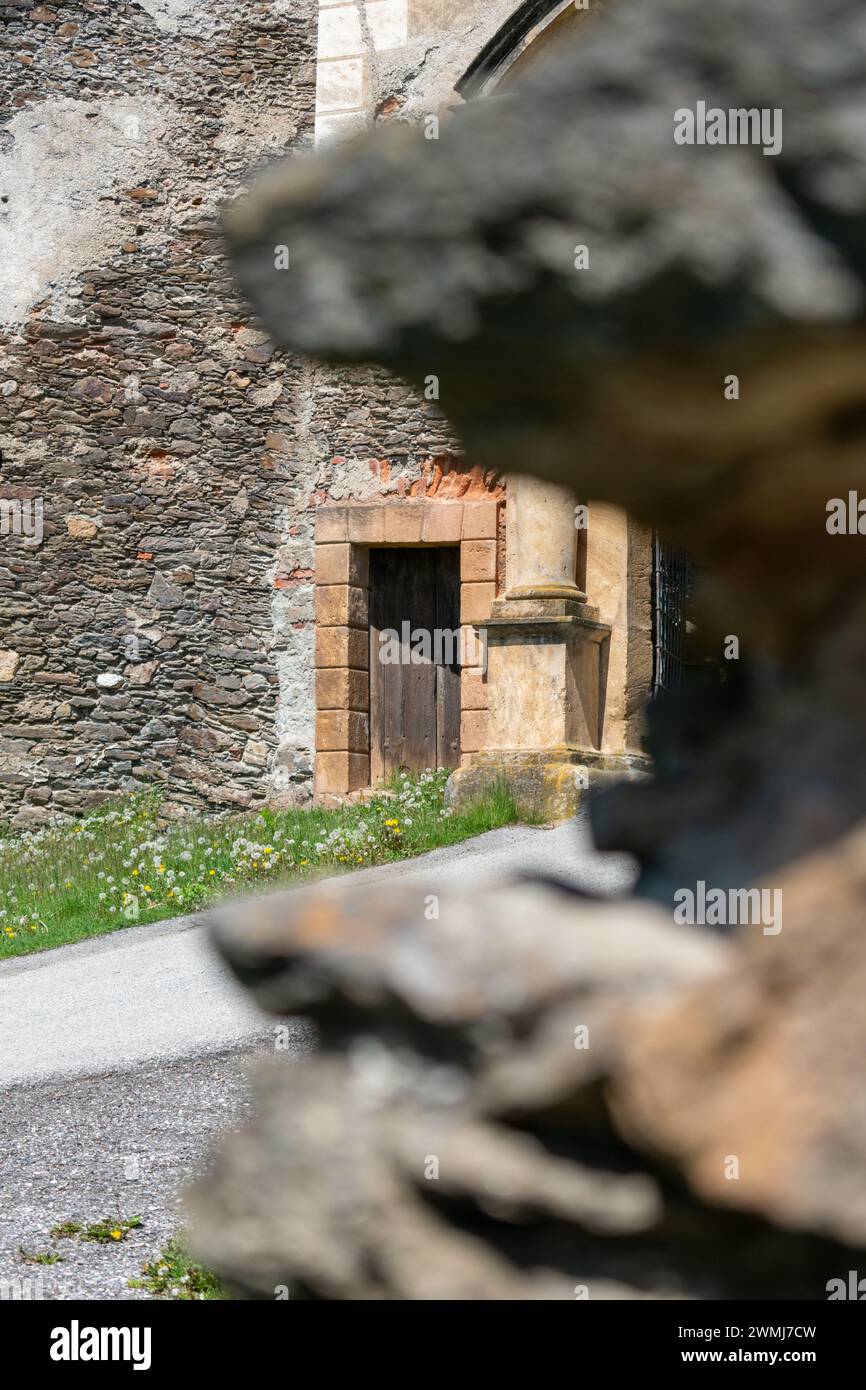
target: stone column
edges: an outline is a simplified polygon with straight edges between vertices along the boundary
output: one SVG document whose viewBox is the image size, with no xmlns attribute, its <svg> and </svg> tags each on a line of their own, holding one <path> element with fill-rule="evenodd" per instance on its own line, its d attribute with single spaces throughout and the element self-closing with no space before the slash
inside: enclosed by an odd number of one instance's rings
<svg viewBox="0 0 866 1390">
<path fill-rule="evenodd" d="M 576 585 L 577 537 L 574 515 L 574 501 L 569 490 L 530 477 L 511 475 L 507 481 L 506 526 L 506 596 L 513 599 L 569 599 L 581 602 L 587 597 Z"/>
<path fill-rule="evenodd" d="M 505 779 L 518 805 L 551 821 L 574 815 L 588 786 L 630 769 L 634 759 L 610 758 L 603 747 L 611 631 L 610 621 L 603 621 L 576 583 L 578 531 L 575 525 L 575 499 L 568 490 L 522 476 L 507 480 L 505 594 L 492 604 L 490 619 L 483 625 L 487 638 L 488 731 L 484 749 L 472 755 L 449 781 L 449 801 L 456 806 L 464 805 L 499 781 Z"/>
</svg>

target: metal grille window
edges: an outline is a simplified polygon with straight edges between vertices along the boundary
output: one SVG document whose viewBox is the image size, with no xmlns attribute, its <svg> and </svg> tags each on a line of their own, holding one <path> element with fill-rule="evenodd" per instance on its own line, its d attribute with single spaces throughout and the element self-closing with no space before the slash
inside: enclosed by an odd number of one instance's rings
<svg viewBox="0 0 866 1390">
<path fill-rule="evenodd" d="M 678 690 L 682 687 L 685 664 L 686 613 L 692 586 L 692 565 L 686 553 L 674 548 L 655 535 L 653 549 L 653 696 L 662 691 Z"/>
</svg>

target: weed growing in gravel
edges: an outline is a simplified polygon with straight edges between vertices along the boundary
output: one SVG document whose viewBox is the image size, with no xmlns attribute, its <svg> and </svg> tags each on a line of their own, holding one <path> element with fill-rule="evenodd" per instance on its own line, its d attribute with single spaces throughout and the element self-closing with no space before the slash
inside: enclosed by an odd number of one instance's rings
<svg viewBox="0 0 866 1390">
<path fill-rule="evenodd" d="M 69 1221 L 57 1225 L 51 1229 L 50 1236 L 52 1240 L 75 1237 L 79 1235 L 83 1228 L 81 1224 L 77 1222 Z"/>
<path fill-rule="evenodd" d="M 429 771 L 418 775 L 398 774 L 387 789 L 366 803 L 332 809 L 291 810 L 217 816 L 172 823 L 160 816 L 159 796 L 149 793 L 132 797 L 121 805 L 104 807 L 75 822 L 57 823 L 0 840 L 0 957 L 21 954 L 138 923 L 151 922 L 200 909 L 229 894 L 298 881 L 325 871 L 340 872 L 412 856 L 519 820 L 518 810 L 505 789 L 498 789 L 464 813 L 452 814 L 443 804 L 447 771 Z"/>
<path fill-rule="evenodd" d="M 169 1297 L 181 1300 L 216 1300 L 226 1298 L 226 1292 L 218 1277 L 205 1267 L 193 1261 L 183 1237 L 175 1237 L 170 1241 L 157 1260 L 145 1264 L 142 1268 L 143 1279 L 129 1279 L 129 1288 L 145 1289 L 156 1297 Z"/>
<path fill-rule="evenodd" d="M 53 1252 L 28 1252 L 23 1247 L 19 1247 L 19 1254 L 23 1262 L 30 1264 L 52 1265 L 61 1262 L 63 1258 L 59 1253 Z"/>
<path fill-rule="evenodd" d="M 86 1227 L 79 1237 L 82 1241 L 104 1244 L 118 1243 L 125 1240 L 130 1231 L 140 1228 L 142 1223 L 140 1216 L 133 1216 L 127 1219 L 117 1218 L 109 1218 Z"/>
<path fill-rule="evenodd" d="M 104 1244 L 118 1243 L 125 1240 L 130 1231 L 138 1229 L 142 1223 L 140 1215 L 127 1218 L 108 1218 L 86 1226 L 74 1221 L 64 1222 L 54 1227 L 50 1233 L 52 1239 L 65 1238 L 77 1238 L 85 1242 Z"/>
</svg>

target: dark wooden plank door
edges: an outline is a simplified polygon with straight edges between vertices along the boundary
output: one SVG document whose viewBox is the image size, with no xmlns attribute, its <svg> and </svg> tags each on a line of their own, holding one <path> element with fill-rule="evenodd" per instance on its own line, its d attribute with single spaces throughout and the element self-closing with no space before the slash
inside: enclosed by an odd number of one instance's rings
<svg viewBox="0 0 866 1390">
<path fill-rule="evenodd" d="M 436 627 L 444 637 L 442 653 L 433 653 L 436 661 L 436 767 L 453 768 L 460 765 L 461 677 L 460 659 L 460 570 L 459 549 L 455 547 L 434 550 L 437 559 L 436 572 Z"/>
<path fill-rule="evenodd" d="M 371 781 L 375 784 L 401 767 L 415 771 L 431 767 L 451 767 L 459 764 L 460 676 L 456 641 L 449 665 L 440 664 L 449 655 L 447 638 L 437 651 L 435 633 L 459 633 L 459 552 L 456 548 L 428 549 L 390 548 L 370 551 L 370 721 Z M 412 633 L 429 632 L 431 647 L 429 660 L 412 660 Z M 383 648 L 382 633 L 399 633 L 399 661 L 382 661 L 383 655 L 395 655 L 395 644 Z"/>
</svg>

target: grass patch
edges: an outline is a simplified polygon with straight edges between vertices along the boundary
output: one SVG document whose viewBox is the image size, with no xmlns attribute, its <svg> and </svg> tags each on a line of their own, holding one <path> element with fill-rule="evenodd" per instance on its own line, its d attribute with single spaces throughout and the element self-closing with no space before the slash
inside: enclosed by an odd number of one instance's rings
<svg viewBox="0 0 866 1390">
<path fill-rule="evenodd" d="M 141 1216 L 133 1216 L 129 1218 L 108 1218 L 85 1226 L 81 1223 L 73 1221 L 63 1222 L 52 1228 L 50 1235 L 53 1240 L 64 1238 L 77 1239 L 86 1242 L 104 1244 L 120 1243 L 125 1240 L 130 1231 L 140 1228 L 142 1224 Z"/>
<path fill-rule="evenodd" d="M 57 823 L 0 840 L 0 959 L 95 936 L 133 924 L 153 922 L 199 910 L 238 892 L 296 883 L 326 872 L 340 872 L 411 857 L 523 819 L 504 785 L 461 814 L 453 814 L 443 805 L 447 771 L 397 775 L 386 789 L 364 805 L 212 816 L 168 823 L 160 815 L 160 797 L 149 792 L 103 808 L 73 823 Z"/>
<path fill-rule="evenodd" d="M 51 1265 L 61 1262 L 63 1258 L 58 1252 L 28 1252 L 23 1247 L 19 1247 L 19 1254 L 23 1262 L 28 1264 Z"/>
<path fill-rule="evenodd" d="M 168 1297 L 183 1301 L 200 1300 L 219 1300 L 227 1297 L 227 1292 L 217 1276 L 211 1271 L 193 1260 L 183 1238 L 175 1237 L 170 1241 L 157 1260 L 145 1264 L 142 1268 L 142 1278 L 128 1280 L 129 1288 L 146 1290 L 156 1297 Z"/>
<path fill-rule="evenodd" d="M 49 1233 L 52 1240 L 64 1238 L 72 1238 L 78 1236 L 83 1229 L 81 1223 L 70 1221 L 57 1224 Z"/>
</svg>

